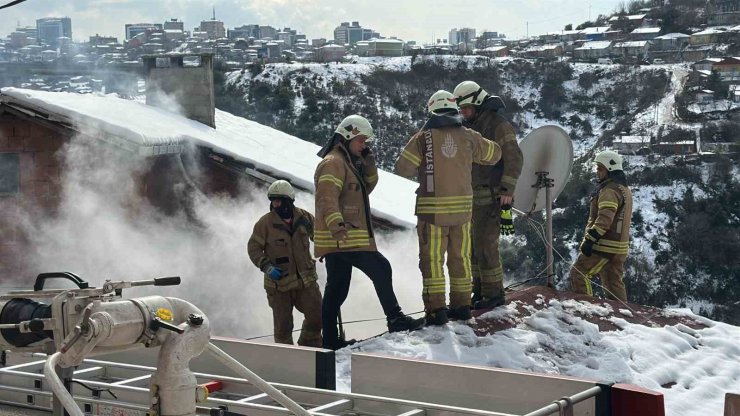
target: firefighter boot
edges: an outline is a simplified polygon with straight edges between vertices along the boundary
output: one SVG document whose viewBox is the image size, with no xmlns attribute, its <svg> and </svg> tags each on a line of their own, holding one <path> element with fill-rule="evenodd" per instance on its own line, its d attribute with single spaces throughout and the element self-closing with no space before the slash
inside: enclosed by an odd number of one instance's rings
<svg viewBox="0 0 740 416">
<path fill-rule="evenodd" d="M 427 312 L 425 317 L 427 326 L 440 326 L 444 325 L 448 322 L 447 309 L 443 307 L 435 310 L 431 312 Z"/>
<path fill-rule="evenodd" d="M 492 309 L 502 305 L 505 303 L 505 293 L 502 291 L 498 293 L 491 297 L 483 297 L 473 305 L 473 308 L 477 310 L 480 309 Z"/>
<path fill-rule="evenodd" d="M 400 315 L 392 318 L 388 318 L 387 321 L 388 330 L 390 333 L 404 331 L 413 331 L 422 328 L 425 324 L 424 318 L 415 319 L 407 315 L 400 314 Z"/>
<path fill-rule="evenodd" d="M 450 308 L 447 313 L 449 320 L 460 320 L 464 321 L 468 320 L 472 318 L 471 310 L 471 306 L 462 306 L 454 308 Z"/>
<path fill-rule="evenodd" d="M 324 339 L 322 343 L 322 348 L 327 349 L 333 350 L 335 351 L 352 345 L 358 342 L 354 339 L 344 340 L 340 338 L 334 339 Z"/>
</svg>

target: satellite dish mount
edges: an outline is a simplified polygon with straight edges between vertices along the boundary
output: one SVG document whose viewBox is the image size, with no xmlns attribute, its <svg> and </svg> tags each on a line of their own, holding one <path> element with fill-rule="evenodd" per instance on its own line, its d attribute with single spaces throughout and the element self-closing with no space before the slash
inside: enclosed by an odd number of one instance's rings
<svg viewBox="0 0 740 416">
<path fill-rule="evenodd" d="M 552 204 L 566 185 L 573 163 L 573 149 L 571 140 L 567 133 L 559 126 L 548 125 L 537 128 L 530 133 L 519 143 L 523 156 L 523 166 L 514 194 L 514 209 L 521 215 L 529 216 L 533 213 L 544 209 L 546 213 L 546 260 L 547 286 L 554 287 L 553 226 Z"/>
<path fill-rule="evenodd" d="M 554 273 L 553 239 L 552 203 L 553 199 L 551 189 L 555 186 L 554 179 L 548 178 L 549 172 L 545 171 L 536 172 L 537 178 L 537 182 L 531 187 L 539 189 L 545 188 L 546 210 L 546 236 L 547 242 L 546 246 L 547 282 L 547 287 L 554 287 L 553 279 Z"/>
</svg>

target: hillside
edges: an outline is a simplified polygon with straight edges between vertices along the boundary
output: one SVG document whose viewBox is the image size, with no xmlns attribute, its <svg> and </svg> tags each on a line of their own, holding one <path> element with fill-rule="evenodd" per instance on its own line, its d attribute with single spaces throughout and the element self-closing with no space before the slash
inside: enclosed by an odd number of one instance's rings
<svg viewBox="0 0 740 416">
<path fill-rule="evenodd" d="M 460 81 L 473 78 L 491 92 L 501 96 L 507 107 L 506 113 L 518 129 L 520 139 L 535 128 L 547 124 L 558 124 L 571 134 L 577 159 L 568 185 L 555 204 L 555 245 L 559 288 L 568 286 L 566 278 L 585 224 L 592 176 L 590 159 L 596 149 L 607 147 L 621 132 L 649 136 L 654 140 L 675 141 L 693 137 L 700 140 L 727 141 L 738 122 L 731 120 L 714 121 L 700 120 L 683 121 L 675 110 L 681 102 L 689 72 L 687 65 L 639 66 L 583 64 L 475 57 L 429 57 L 410 58 L 359 58 L 357 63 L 335 64 L 274 64 L 226 74 L 217 97 L 218 107 L 321 145 L 344 115 L 360 112 L 371 120 L 377 131 L 375 147 L 382 167 L 390 169 L 404 143 L 425 121 L 424 102 L 437 89 L 452 89 Z M 631 301 L 658 306 L 687 306 L 715 319 L 740 323 L 740 305 L 734 303 L 740 293 L 740 262 L 732 253 L 740 251 L 740 193 L 738 168 L 732 160 L 722 156 L 665 156 L 653 155 L 627 157 L 628 172 L 636 198 L 632 250 L 627 263 L 626 281 Z M 532 218 L 516 218 L 517 235 L 504 242 L 502 249 L 508 284 L 539 276 L 544 263 L 544 251 L 535 227 L 543 219 L 536 215 Z"/>
</svg>

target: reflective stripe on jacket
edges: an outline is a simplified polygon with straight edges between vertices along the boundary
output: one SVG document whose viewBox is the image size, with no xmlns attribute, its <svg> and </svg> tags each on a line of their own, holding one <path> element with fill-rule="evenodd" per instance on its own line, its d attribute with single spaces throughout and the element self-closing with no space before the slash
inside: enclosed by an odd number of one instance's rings
<svg viewBox="0 0 740 416">
<path fill-rule="evenodd" d="M 473 190 L 471 184 L 471 169 L 473 163 L 492 165 L 501 159 L 501 148 L 495 143 L 486 139 L 480 134 L 468 128 L 456 126 L 421 130 L 411 138 L 396 161 L 395 169 L 398 174 L 405 177 L 418 177 L 419 183 L 417 194 L 415 214 L 423 221 L 441 226 L 461 225 L 471 220 L 473 200 Z"/>
<path fill-rule="evenodd" d="M 265 289 L 274 288 L 280 291 L 287 291 L 306 286 L 317 279 L 315 267 L 315 261 L 311 255 L 309 239 L 313 238 L 314 217 L 308 212 L 299 208 L 294 208 L 293 220 L 291 226 L 284 222 L 277 213 L 273 211 L 261 217 L 255 225 L 247 246 L 249 259 L 259 268 L 263 270 L 267 262 L 279 268 L 285 273 L 282 278 L 277 281 L 270 279 L 265 273 L 264 278 Z M 299 285 L 299 279 L 303 281 L 303 285 Z"/>
<path fill-rule="evenodd" d="M 629 250 L 629 229 L 631 224 L 632 210 L 632 196 L 631 191 L 627 186 L 619 184 L 607 178 L 595 197 L 591 197 L 589 219 L 586 231 L 593 229 L 602 237 L 593 245 L 593 251 L 612 254 L 627 254 Z"/>
<path fill-rule="evenodd" d="M 362 160 L 359 170 L 352 165 L 350 155 L 342 144 L 337 144 L 318 165 L 314 176 L 316 213 L 315 242 L 315 256 L 320 257 L 333 252 L 356 251 L 377 251 L 371 221 L 369 201 L 369 195 L 378 183 L 378 171 L 372 154 Z M 347 239 L 343 242 L 338 241 L 336 237 L 341 230 L 347 231 Z"/>
</svg>

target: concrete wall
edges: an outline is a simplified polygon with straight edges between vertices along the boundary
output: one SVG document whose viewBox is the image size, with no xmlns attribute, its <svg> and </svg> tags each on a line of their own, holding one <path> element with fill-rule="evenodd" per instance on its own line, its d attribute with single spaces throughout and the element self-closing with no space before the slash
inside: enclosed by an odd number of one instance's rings
<svg viewBox="0 0 740 416">
<path fill-rule="evenodd" d="M 147 104 L 166 109 L 173 112 L 180 113 L 187 117 L 215 128 L 215 98 L 213 80 L 213 57 L 209 54 L 202 55 L 194 55 L 200 58 L 200 66 L 183 66 L 183 60 L 185 56 L 175 55 L 163 57 L 147 56 L 143 58 L 145 71 Z M 170 66 L 161 66 L 168 61 Z"/>
</svg>

